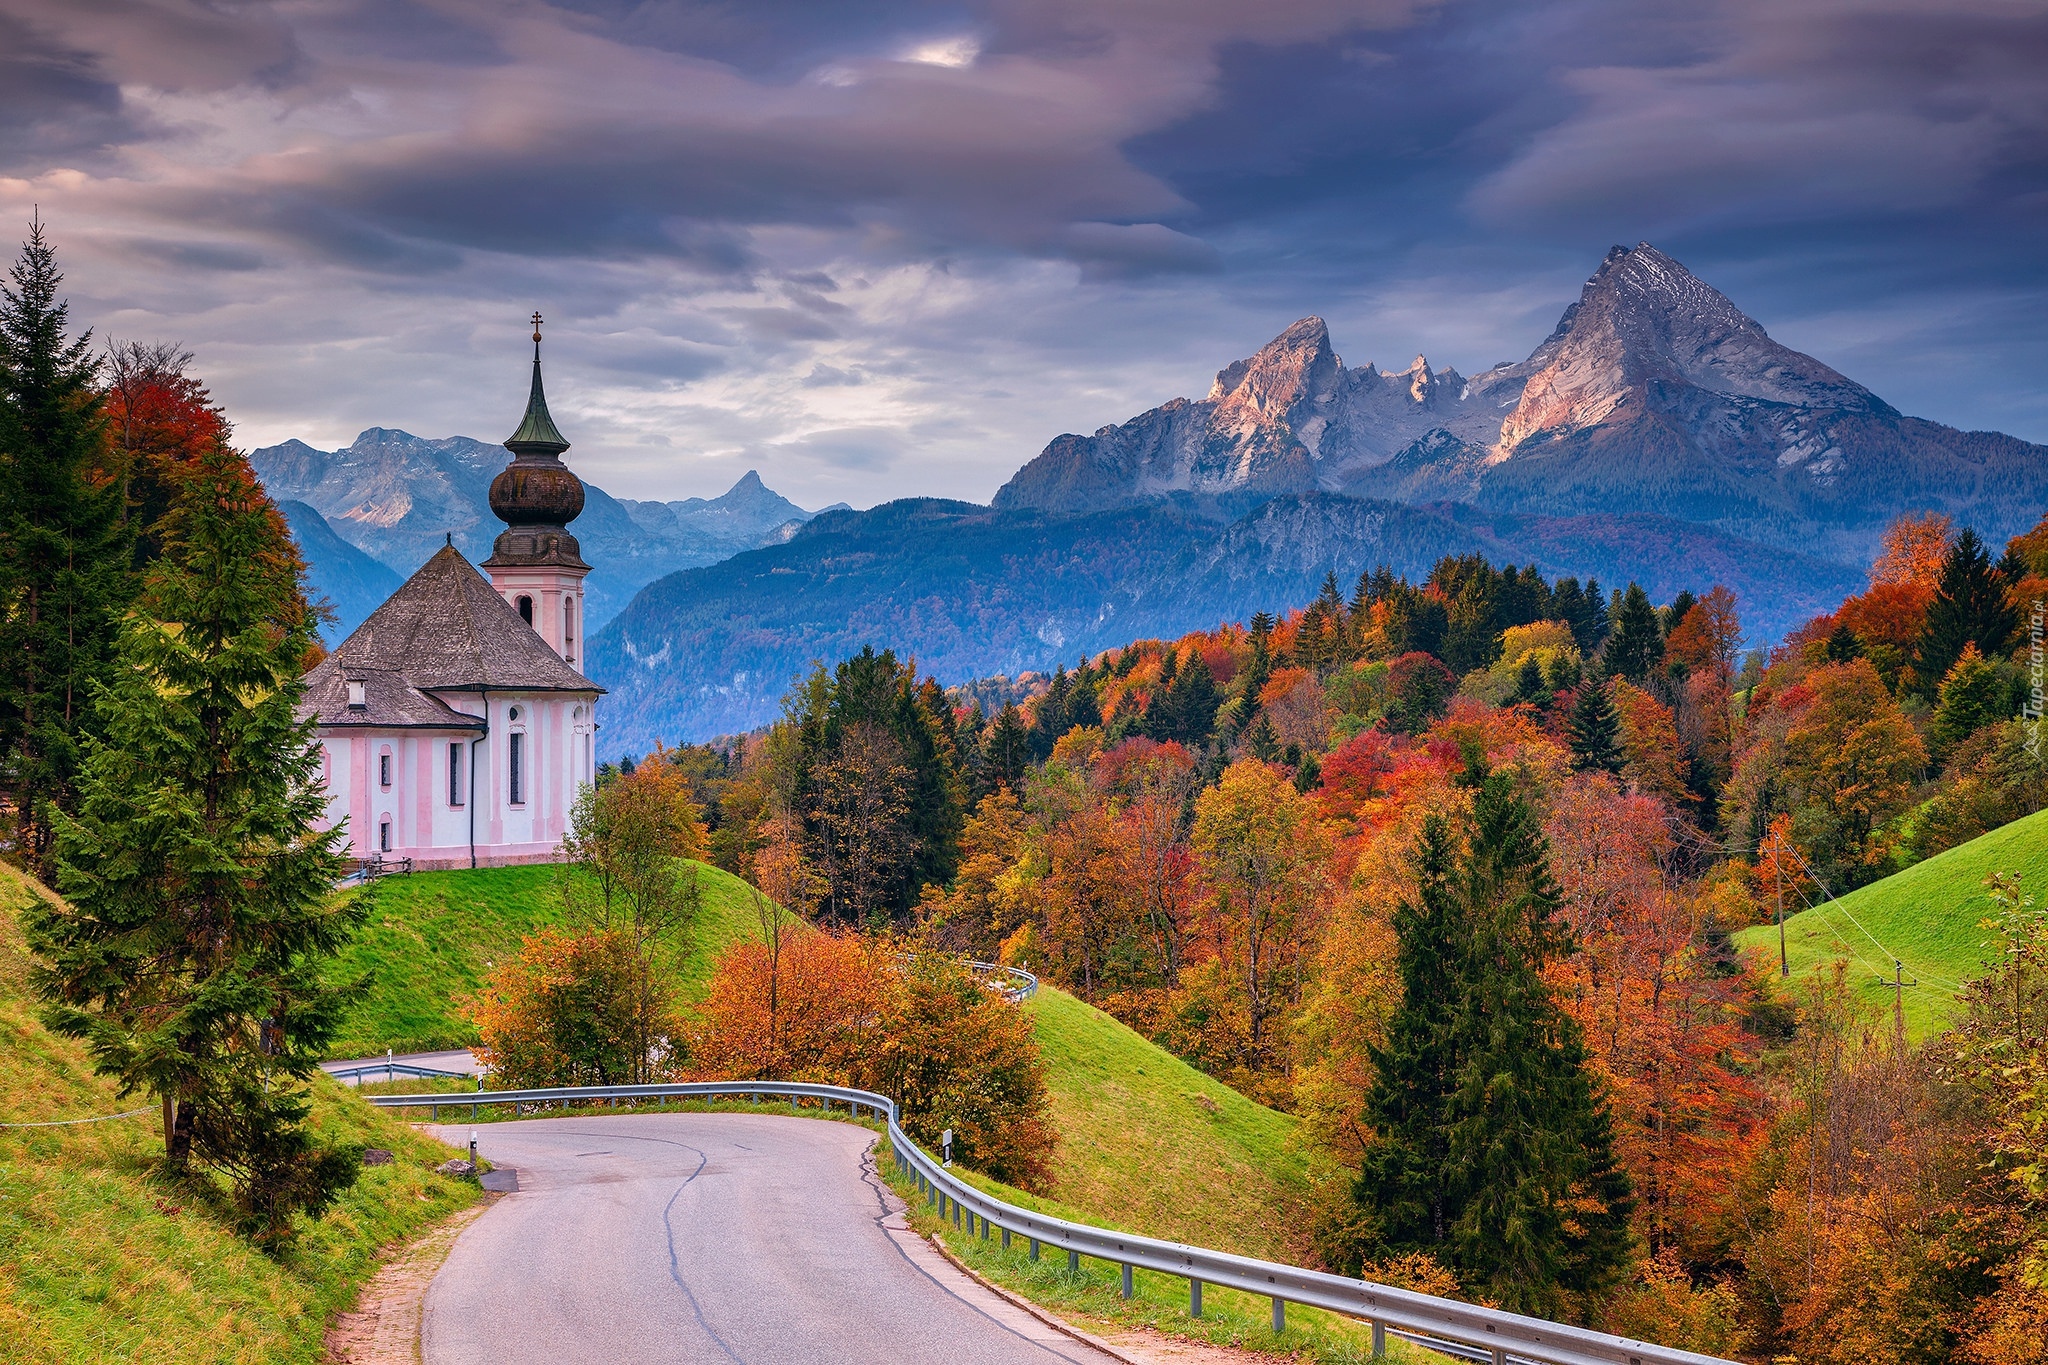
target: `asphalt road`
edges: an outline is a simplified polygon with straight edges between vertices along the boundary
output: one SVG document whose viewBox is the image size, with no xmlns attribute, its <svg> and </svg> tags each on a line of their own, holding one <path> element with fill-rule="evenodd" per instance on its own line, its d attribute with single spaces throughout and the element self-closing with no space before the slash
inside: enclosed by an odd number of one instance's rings
<svg viewBox="0 0 2048 1365">
<path fill-rule="evenodd" d="M 852 1125 L 768 1114 L 663 1114 L 438 1126 L 436 1133 L 462 1147 L 474 1131 L 482 1156 L 517 1171 L 518 1187 L 465 1231 L 427 1292 L 421 1338 L 425 1365 L 493 1365 L 533 1359 L 568 1365 L 639 1363 L 953 1365 L 1109 1365 L 1111 1358 L 1053 1329 L 966 1278 L 905 1226 L 899 1202 L 873 1171 L 873 1133 Z"/>
</svg>

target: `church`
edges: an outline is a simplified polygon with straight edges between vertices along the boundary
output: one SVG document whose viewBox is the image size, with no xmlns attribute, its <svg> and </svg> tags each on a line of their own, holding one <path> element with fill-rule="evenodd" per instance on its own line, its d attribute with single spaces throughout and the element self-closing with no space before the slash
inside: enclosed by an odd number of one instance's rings
<svg viewBox="0 0 2048 1365">
<path fill-rule="evenodd" d="M 345 825 L 345 855 L 359 860 L 408 861 L 417 870 L 537 863 L 556 858 L 578 790 L 595 779 L 596 707 L 603 690 L 580 672 L 583 581 L 590 571 L 568 526 L 584 509 L 585 488 L 560 457 L 570 447 L 549 416 L 542 385 L 540 315 L 535 313 L 531 392 L 523 420 L 505 445 L 514 457 L 489 486 L 489 507 L 505 525 L 480 573 L 449 541 L 307 676 L 303 712 L 316 720 L 329 827 Z"/>
</svg>

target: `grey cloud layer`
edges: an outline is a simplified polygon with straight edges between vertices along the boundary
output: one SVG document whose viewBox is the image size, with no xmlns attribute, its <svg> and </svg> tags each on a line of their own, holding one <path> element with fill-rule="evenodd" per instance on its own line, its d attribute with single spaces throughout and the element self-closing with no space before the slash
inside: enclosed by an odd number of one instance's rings
<svg viewBox="0 0 2048 1365">
<path fill-rule="evenodd" d="M 2048 310 L 2011 305 L 2048 292 L 2038 247 L 2048 195 L 2048 4 L 1995 0 L 1909 5 L 1893 0 L 1578 0 L 1538 5 L 1499 0 L 995 0 L 987 4 L 866 6 L 361 0 L 313 5 L 188 0 L 0 0 L 0 178 L 0 213 L 51 219 L 85 314 L 122 334 L 183 336 L 254 439 L 344 439 L 371 423 L 488 435 L 514 320 L 537 301 L 556 317 L 565 406 L 583 422 L 577 450 L 623 494 L 702 493 L 750 460 L 802 500 L 868 502 L 913 491 L 981 498 L 1046 439 L 1205 385 L 1206 373 L 1311 310 L 1332 317 L 1346 351 L 1397 361 L 1424 347 L 1468 370 L 1526 352 L 1610 241 L 1658 237 L 1774 326 L 1849 348 L 1872 388 L 1945 420 L 2048 437 L 2048 402 L 2016 378 L 2048 360 Z M 1970 299 L 2003 299 L 1996 332 L 1968 339 Z"/>
</svg>

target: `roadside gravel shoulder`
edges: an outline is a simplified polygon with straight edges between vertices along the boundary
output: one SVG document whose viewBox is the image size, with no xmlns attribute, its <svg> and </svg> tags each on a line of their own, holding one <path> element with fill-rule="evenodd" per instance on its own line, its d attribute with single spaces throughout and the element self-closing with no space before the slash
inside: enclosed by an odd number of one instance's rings
<svg viewBox="0 0 2048 1365">
<path fill-rule="evenodd" d="M 416 1238 L 395 1248 L 373 1278 L 365 1285 L 355 1308 L 338 1316 L 325 1337 L 325 1358 L 329 1365 L 421 1365 L 420 1333 L 425 1293 L 460 1235 L 502 1195 L 486 1193 L 476 1204 L 452 1214 Z"/>
</svg>

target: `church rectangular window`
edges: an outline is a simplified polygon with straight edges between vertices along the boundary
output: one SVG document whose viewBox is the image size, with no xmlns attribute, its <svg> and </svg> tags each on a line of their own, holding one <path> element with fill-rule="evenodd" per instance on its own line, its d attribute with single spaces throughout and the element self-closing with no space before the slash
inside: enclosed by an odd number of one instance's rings
<svg viewBox="0 0 2048 1365">
<path fill-rule="evenodd" d="M 524 746 L 525 734 L 514 731 L 509 737 L 508 770 L 508 803 L 514 805 L 524 804 Z"/>
<path fill-rule="evenodd" d="M 379 826 L 379 852 L 389 852 L 391 848 L 391 823 L 389 819 L 384 819 Z"/>
<path fill-rule="evenodd" d="M 462 762 L 464 745 L 460 742 L 450 742 L 448 746 L 448 804 L 452 807 L 459 807 L 463 804 L 462 793 Z"/>
<path fill-rule="evenodd" d="M 387 752 L 379 755 L 379 785 L 388 788 L 392 783 L 392 756 Z"/>
</svg>

